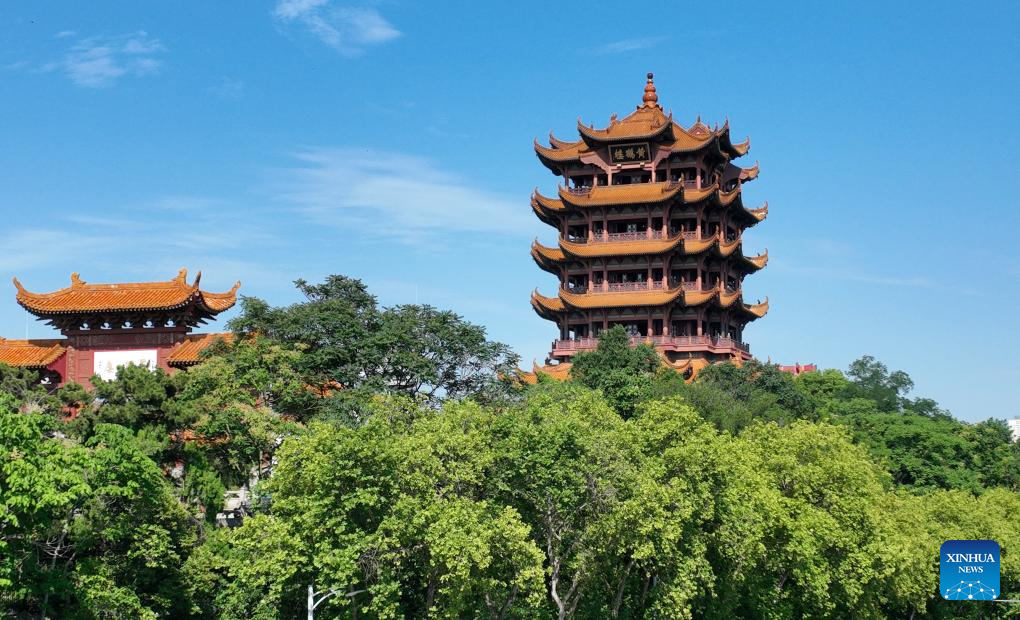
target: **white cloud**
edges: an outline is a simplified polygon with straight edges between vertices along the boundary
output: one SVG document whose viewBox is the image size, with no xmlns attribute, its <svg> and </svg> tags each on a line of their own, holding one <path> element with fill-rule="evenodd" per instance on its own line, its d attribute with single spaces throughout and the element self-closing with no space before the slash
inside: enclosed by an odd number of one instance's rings
<svg viewBox="0 0 1020 620">
<path fill-rule="evenodd" d="M 598 48 L 596 52 L 600 54 L 614 54 L 647 49 L 653 47 L 665 40 L 665 37 L 659 36 L 654 37 L 632 38 L 608 43 Z"/>
<path fill-rule="evenodd" d="M 278 3 L 274 12 L 276 16 L 282 19 L 295 19 L 304 16 L 321 8 L 329 3 L 329 0 L 282 0 Z"/>
<path fill-rule="evenodd" d="M 521 196 L 508 197 L 469 185 L 466 181 L 437 167 L 430 160 L 405 154 L 348 148 L 331 149 L 318 148 L 303 150 L 295 155 L 300 165 L 282 170 L 271 189 L 274 198 L 325 224 L 351 228 L 353 236 L 380 236 L 408 243 L 421 243 L 449 233 L 467 232 L 497 233 L 523 236 L 533 229 L 530 210 Z"/>
<path fill-rule="evenodd" d="M 280 0 L 274 10 L 274 15 L 278 21 L 288 24 L 299 24 L 323 42 L 346 56 L 355 56 L 364 52 L 367 47 L 387 42 L 398 37 L 402 34 L 373 8 L 360 8 L 332 6 L 329 0 Z"/>
<path fill-rule="evenodd" d="M 95 36 L 78 40 L 67 52 L 61 60 L 44 64 L 41 71 L 61 70 L 75 85 L 90 88 L 108 87 L 124 76 L 138 77 L 156 73 L 162 63 L 156 56 L 166 50 L 163 44 L 143 31 L 133 33 L 110 37 Z M 72 32 L 57 33 L 60 38 L 74 36 Z"/>
</svg>

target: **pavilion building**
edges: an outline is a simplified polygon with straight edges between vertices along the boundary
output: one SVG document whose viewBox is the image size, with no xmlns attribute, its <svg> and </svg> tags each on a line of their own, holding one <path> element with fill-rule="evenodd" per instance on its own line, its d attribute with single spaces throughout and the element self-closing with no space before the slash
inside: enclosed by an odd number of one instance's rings
<svg viewBox="0 0 1020 620">
<path fill-rule="evenodd" d="M 200 362 L 200 352 L 219 339 L 229 339 L 231 334 L 191 334 L 193 329 L 233 306 L 240 283 L 225 293 L 211 293 L 200 288 L 200 271 L 190 284 L 183 268 L 174 279 L 161 282 L 94 284 L 81 280 L 77 273 L 72 274 L 70 286 L 50 293 L 35 293 L 27 290 L 14 278 L 18 303 L 29 312 L 60 331 L 63 339 L 15 340 L 0 338 L 0 363 L 39 371 L 42 383 L 55 386 L 74 381 L 91 388 L 90 377 L 97 375 L 105 379 L 114 378 L 118 367 L 131 363 L 172 372 Z"/>
<path fill-rule="evenodd" d="M 660 107 L 652 76 L 649 72 L 641 106 L 621 120 L 614 113 L 608 126 L 600 129 L 578 122 L 579 141 L 567 142 L 550 135 L 549 147 L 535 141 L 536 156 L 552 173 L 562 179 L 555 196 L 545 196 L 536 189 L 531 202 L 537 218 L 556 229 L 559 241 L 553 248 L 534 242 L 530 253 L 540 268 L 558 277 L 558 290 L 553 296 L 532 293 L 534 311 L 557 325 L 558 334 L 545 365 L 534 370 L 557 376 L 564 375 L 574 354 L 595 348 L 600 332 L 621 324 L 636 342 L 652 343 L 670 366 L 691 373 L 712 362 L 750 360 L 751 352 L 743 337 L 746 324 L 767 314 L 768 301 L 746 304 L 743 294 L 743 278 L 765 267 L 769 255 L 744 253 L 743 231 L 765 219 L 769 207 L 746 208 L 742 196 L 742 184 L 759 176 L 758 164 L 743 169 L 732 162 L 749 152 L 749 140 L 733 144 L 728 123 L 711 128 L 699 119 L 686 128 Z"/>
</svg>

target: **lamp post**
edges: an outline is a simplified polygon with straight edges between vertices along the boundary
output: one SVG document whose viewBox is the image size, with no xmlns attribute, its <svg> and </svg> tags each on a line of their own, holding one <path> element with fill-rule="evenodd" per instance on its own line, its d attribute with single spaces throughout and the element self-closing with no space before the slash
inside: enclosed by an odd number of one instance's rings
<svg viewBox="0 0 1020 620">
<path fill-rule="evenodd" d="M 352 598 L 366 590 L 360 590 L 344 593 L 338 590 L 331 588 L 325 591 L 315 592 L 313 585 L 309 585 L 307 599 L 307 616 L 308 620 L 314 620 L 314 610 L 324 601 L 330 597 L 336 595 L 340 595 L 346 598 Z"/>
</svg>

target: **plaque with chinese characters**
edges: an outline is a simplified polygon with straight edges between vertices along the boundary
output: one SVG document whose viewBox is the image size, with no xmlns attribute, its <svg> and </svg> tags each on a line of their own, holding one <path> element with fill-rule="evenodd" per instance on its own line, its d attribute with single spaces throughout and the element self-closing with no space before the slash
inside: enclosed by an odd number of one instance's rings
<svg viewBox="0 0 1020 620">
<path fill-rule="evenodd" d="M 618 164 L 640 162 L 645 162 L 650 160 L 650 149 L 648 143 L 634 143 L 630 144 L 622 144 L 614 145 L 609 148 L 610 158 L 611 163 Z"/>
</svg>

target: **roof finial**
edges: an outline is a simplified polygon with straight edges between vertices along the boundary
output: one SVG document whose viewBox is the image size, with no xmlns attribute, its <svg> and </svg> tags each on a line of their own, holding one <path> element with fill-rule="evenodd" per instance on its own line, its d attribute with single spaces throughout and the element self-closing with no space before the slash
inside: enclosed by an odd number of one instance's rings
<svg viewBox="0 0 1020 620">
<path fill-rule="evenodd" d="M 659 107 L 657 103 L 658 98 L 653 80 L 653 73 L 649 72 L 647 75 L 647 82 L 644 89 L 643 102 L 643 106 L 649 108 Z"/>
</svg>

